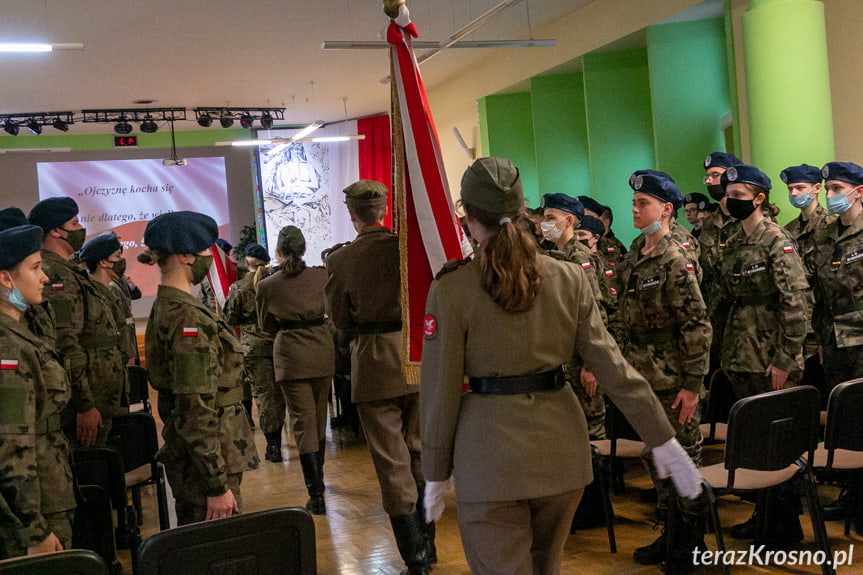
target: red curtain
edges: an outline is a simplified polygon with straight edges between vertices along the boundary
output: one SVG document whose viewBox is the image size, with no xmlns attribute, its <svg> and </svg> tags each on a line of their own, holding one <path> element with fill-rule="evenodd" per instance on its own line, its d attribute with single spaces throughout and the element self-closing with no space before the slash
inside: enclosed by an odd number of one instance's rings
<svg viewBox="0 0 863 575">
<path fill-rule="evenodd" d="M 360 119 L 357 120 L 358 133 L 366 136 L 364 140 L 358 140 L 359 168 L 359 178 L 380 181 L 388 187 L 388 205 L 393 206 L 392 197 L 392 169 L 391 140 L 389 116 L 384 114 Z M 383 223 L 392 230 L 392 210 L 389 210 Z"/>
</svg>

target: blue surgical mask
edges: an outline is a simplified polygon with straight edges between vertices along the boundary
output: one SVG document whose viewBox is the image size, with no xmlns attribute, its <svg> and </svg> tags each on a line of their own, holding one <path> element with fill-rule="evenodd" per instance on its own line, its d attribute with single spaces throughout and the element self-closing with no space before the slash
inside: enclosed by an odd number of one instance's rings
<svg viewBox="0 0 863 575">
<path fill-rule="evenodd" d="M 22 294 L 18 288 L 13 285 L 13 289 L 6 292 L 6 296 L 10 304 L 22 312 L 26 311 L 29 304 L 24 298 Z"/>
<path fill-rule="evenodd" d="M 795 196 L 789 194 L 789 201 L 792 206 L 796 208 L 803 209 L 809 206 L 812 202 L 814 198 L 810 196 L 808 192 Z"/>
<path fill-rule="evenodd" d="M 647 226 L 641 229 L 641 232 L 646 236 L 652 235 L 656 233 L 661 229 L 662 225 L 660 220 L 656 220 Z"/>
<path fill-rule="evenodd" d="M 826 205 L 828 212 L 832 215 L 838 215 L 847 211 L 852 205 L 847 199 L 848 194 L 840 194 L 842 195 L 826 196 Z"/>
</svg>

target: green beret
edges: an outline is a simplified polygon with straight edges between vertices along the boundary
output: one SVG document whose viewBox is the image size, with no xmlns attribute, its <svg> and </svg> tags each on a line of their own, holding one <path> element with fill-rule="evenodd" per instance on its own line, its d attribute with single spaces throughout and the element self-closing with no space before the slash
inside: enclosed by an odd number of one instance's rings
<svg viewBox="0 0 863 575">
<path fill-rule="evenodd" d="M 105 260 L 118 250 L 123 249 L 115 233 L 113 232 L 95 237 L 85 243 L 79 253 L 79 258 L 86 263 L 93 263 Z"/>
<path fill-rule="evenodd" d="M 366 206 L 373 207 L 382 206 L 386 205 L 386 200 L 388 193 L 388 189 L 383 183 L 372 180 L 360 180 L 344 188 L 345 198 L 345 203 L 350 207 L 362 207 Z"/>
<path fill-rule="evenodd" d="M 304 236 L 299 228 L 291 225 L 283 227 L 279 233 L 277 244 L 278 251 L 284 256 L 291 254 L 300 255 L 304 253 L 306 245 Z"/>
<path fill-rule="evenodd" d="M 42 228 L 32 225 L 23 225 L 0 231 L 0 270 L 9 270 L 34 253 L 38 252 L 41 248 L 43 232 Z"/>
<path fill-rule="evenodd" d="M 21 209 L 16 207 L 8 207 L 0 211 L 0 231 L 11 228 L 28 224 L 27 217 Z"/>
<path fill-rule="evenodd" d="M 79 212 L 78 204 L 71 198 L 65 197 L 55 197 L 43 200 L 37 203 L 31 211 L 28 217 L 30 223 L 40 227 L 46 232 L 61 227 L 76 216 Z"/>
<path fill-rule="evenodd" d="M 464 203 L 494 214 L 502 214 L 518 212 L 523 206 L 524 198 L 518 170 L 509 160 L 500 158 L 479 158 L 464 173 L 461 183 L 461 198 Z"/>
<path fill-rule="evenodd" d="M 213 246 L 218 236 L 218 226 L 214 219 L 204 214 L 188 211 L 177 211 L 160 215 L 148 222 L 144 234 L 144 243 L 150 250 L 159 250 L 174 254 L 194 254 Z"/>
</svg>

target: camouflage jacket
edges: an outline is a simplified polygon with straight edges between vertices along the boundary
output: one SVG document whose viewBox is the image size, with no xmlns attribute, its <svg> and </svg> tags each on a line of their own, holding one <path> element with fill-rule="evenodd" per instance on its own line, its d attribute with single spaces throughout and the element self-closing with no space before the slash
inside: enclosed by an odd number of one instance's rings
<svg viewBox="0 0 863 575">
<path fill-rule="evenodd" d="M 128 286 L 125 281 L 119 282 L 116 280 L 112 280 L 107 287 L 110 294 L 121 313 L 118 317 L 118 327 L 120 328 L 121 348 L 127 360 L 134 357 L 138 361 L 137 336 L 134 317 L 132 313 L 132 301 L 128 290 Z"/>
<path fill-rule="evenodd" d="M 813 249 L 805 257 L 807 268 L 813 279 L 813 288 L 815 292 L 815 309 L 813 313 L 813 325 L 821 345 L 835 345 L 840 348 L 863 346 L 863 215 L 861 215 L 839 236 L 839 221 L 837 217 L 813 233 L 812 240 Z"/>
<path fill-rule="evenodd" d="M 635 243 L 620 267 L 621 289 L 618 314 L 626 330 L 623 336 L 624 356 L 650 383 L 656 393 L 671 394 L 683 389 L 699 393 L 703 390 L 703 379 L 708 370 L 712 330 L 696 276 L 696 264 L 689 260 L 684 249 L 666 234 L 652 251 L 644 256 L 640 252 L 645 240 L 643 234 Z"/>
<path fill-rule="evenodd" d="M 599 307 L 604 323 L 607 326 L 608 319 L 606 309 L 603 303 L 603 295 L 598 279 L 601 274 L 597 268 L 601 263 L 590 250 L 580 242 L 573 236 L 563 247 L 561 251 L 567 261 L 580 265 L 588 277 L 588 283 L 589 283 L 596 302 Z"/>
<path fill-rule="evenodd" d="M 698 239 L 700 252 L 699 261 L 702 272 L 702 279 L 700 283 L 704 300 L 707 305 L 711 320 L 715 326 L 719 323 L 724 324 L 724 313 L 717 309 L 719 293 L 719 280 L 722 255 L 727 245 L 728 238 L 740 228 L 740 222 L 722 213 L 721 209 L 717 209 L 703 220 L 701 231 Z"/>
<path fill-rule="evenodd" d="M 720 300 L 728 305 L 729 312 L 721 345 L 722 368 L 732 371 L 764 373 L 769 364 L 788 372 L 803 368 L 802 348 L 809 311 L 809 288 L 795 242 L 783 228 L 765 217 L 748 237 L 741 226 L 729 239 L 723 254 L 720 275 Z"/>
<path fill-rule="evenodd" d="M 598 252 L 601 253 L 606 262 L 613 267 L 616 267 L 623 259 L 628 252 L 622 242 L 617 238 L 610 229 L 608 233 L 599 240 L 598 248 Z"/>
<path fill-rule="evenodd" d="M 158 392 L 158 409 L 164 425 L 162 434 L 165 442 L 157 457 L 168 465 L 177 460 L 191 460 L 203 478 L 208 496 L 223 495 L 227 489 L 227 474 L 240 473 L 257 467 L 259 461 L 251 430 L 242 403 L 241 375 L 243 358 L 241 345 L 232 328 L 189 293 L 160 284 L 147 324 L 145 342 L 147 367 L 152 385 Z"/>
<path fill-rule="evenodd" d="M 68 444 L 60 427 L 60 414 L 69 396 L 68 376 L 60 364 L 58 355 L 27 328 L 25 324 L 0 313 L 0 353 L 3 365 L 0 371 L 0 496 L 7 504 L 0 507 L 0 532 L 4 537 L 0 550 L 0 556 L 26 555 L 26 548 L 43 541 L 50 531 L 43 514 L 75 508 Z M 4 539 L 16 533 L 20 536 L 9 540 Z M 25 529 L 27 538 L 22 538 Z"/>
<path fill-rule="evenodd" d="M 253 286 L 254 274 L 247 274 L 244 278 L 233 283 L 230 288 L 223 311 L 223 316 L 228 324 L 234 326 L 241 326 L 241 341 L 245 355 L 249 357 L 273 357 L 274 336 L 259 328 L 256 304 L 256 293 Z"/>
<path fill-rule="evenodd" d="M 56 348 L 69 372 L 72 388 L 72 398 L 69 406 L 72 415 L 76 412 L 85 412 L 95 407 L 99 410 L 102 417 L 111 417 L 119 404 L 125 385 L 125 362 L 120 347 L 120 334 L 117 318 L 116 304 L 103 286 L 98 286 L 73 263 L 52 252 L 42 250 L 43 269 L 50 280 L 43 289 L 43 297 L 50 302 L 55 315 L 56 325 Z"/>
<path fill-rule="evenodd" d="M 699 243 L 689 231 L 675 219 L 671 219 L 669 227 L 669 236 L 673 239 L 682 247 L 687 258 L 693 263 L 699 262 L 700 258 L 700 247 Z M 701 280 L 699 273 L 699 284 Z"/>
</svg>

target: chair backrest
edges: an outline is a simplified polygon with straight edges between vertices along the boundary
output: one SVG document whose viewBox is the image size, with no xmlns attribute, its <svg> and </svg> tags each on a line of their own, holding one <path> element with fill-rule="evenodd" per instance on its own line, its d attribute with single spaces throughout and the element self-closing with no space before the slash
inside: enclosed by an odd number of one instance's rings
<svg viewBox="0 0 863 575">
<path fill-rule="evenodd" d="M 4 575 L 43 575 L 53 573 L 61 573 L 65 575 L 108 575 L 109 571 L 105 562 L 99 555 L 92 551 L 84 549 L 74 549 L 55 553 L 43 554 L 30 557 L 24 557 L 0 561 L 0 572 Z"/>
<path fill-rule="evenodd" d="M 72 545 L 76 548 L 91 550 L 96 553 L 108 564 L 113 564 L 116 560 L 116 550 L 114 538 L 114 526 L 111 499 L 108 493 L 101 487 L 97 485 L 79 485 L 76 494 L 77 507 L 75 511 L 72 533 Z M 66 573 L 58 570 L 57 573 Z"/>
<path fill-rule="evenodd" d="M 149 398 L 148 377 L 146 369 L 141 366 L 133 365 L 127 367 L 129 390 L 129 404 L 132 405 L 139 403 L 147 403 Z"/>
<path fill-rule="evenodd" d="M 158 449 L 158 439 L 155 421 L 151 414 L 144 412 L 117 414 L 112 418 L 112 427 L 109 433 L 108 440 L 109 445 L 117 450 L 121 455 L 124 469 L 130 471 L 152 462 Z"/>
<path fill-rule="evenodd" d="M 159 575 L 181 573 L 188 575 L 199 575 L 219 573 L 312 574 L 317 573 L 314 523 L 310 514 L 303 508 L 284 508 L 239 515 L 229 518 L 184 526 L 157 533 L 145 540 L 140 548 L 138 575 Z"/>
<path fill-rule="evenodd" d="M 832 391 L 829 398 L 824 447 L 828 450 L 842 449 L 854 451 L 863 451 L 863 377 L 837 385 Z"/>
<path fill-rule="evenodd" d="M 731 470 L 738 468 L 765 471 L 781 470 L 796 462 L 800 457 L 808 454 L 807 461 L 811 462 L 813 454 L 818 442 L 820 405 L 820 393 L 812 386 L 801 386 L 752 396 L 736 402 L 730 411 L 725 456 L 725 468 Z"/>
<path fill-rule="evenodd" d="M 95 485 L 104 489 L 110 497 L 115 510 L 124 509 L 127 505 L 124 467 L 120 453 L 115 449 L 108 447 L 92 447 L 72 449 L 72 468 L 76 483 L 80 485 Z"/>
</svg>

